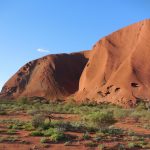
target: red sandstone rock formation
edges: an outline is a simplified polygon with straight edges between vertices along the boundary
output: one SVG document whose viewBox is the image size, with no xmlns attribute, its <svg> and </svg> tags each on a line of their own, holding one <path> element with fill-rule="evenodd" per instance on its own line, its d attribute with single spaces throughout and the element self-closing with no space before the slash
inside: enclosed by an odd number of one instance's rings
<svg viewBox="0 0 150 150">
<path fill-rule="evenodd" d="M 131 25 L 113 33 L 103 38 L 94 45 L 90 58 L 81 76 L 79 84 L 79 90 L 76 97 L 79 100 L 87 98 L 98 101 L 106 101 L 122 105 L 134 105 L 137 101 L 137 99 L 150 99 L 150 20 L 145 20 L 138 23 Z"/>
<path fill-rule="evenodd" d="M 58 99 L 62 98 L 62 99 L 74 93 L 78 90 L 78 85 L 81 74 L 88 60 L 89 51 L 84 52 L 68 54 L 63 54 L 49 55 L 39 59 L 30 62 L 25 65 L 21 68 L 19 70 L 15 75 L 8 80 L 2 89 L 1 96 L 1 97 L 16 98 L 25 96 L 26 97 L 31 97 L 35 96 L 47 98 L 47 99 L 52 100 Z"/>
<path fill-rule="evenodd" d="M 44 97 L 48 99 L 58 99 L 62 98 L 65 99 L 69 96 L 73 94 L 76 101 L 80 101 L 88 99 L 97 101 L 98 102 L 110 102 L 121 105 L 126 106 L 130 106 L 135 105 L 138 99 L 143 99 L 150 100 L 150 20 L 145 20 L 124 28 L 109 35 L 103 38 L 94 45 L 92 50 L 83 52 L 69 54 L 65 54 L 49 55 L 37 60 L 28 63 L 19 70 L 4 86 L 0 95 L 15 98 L 21 96 L 37 96 Z"/>
</svg>

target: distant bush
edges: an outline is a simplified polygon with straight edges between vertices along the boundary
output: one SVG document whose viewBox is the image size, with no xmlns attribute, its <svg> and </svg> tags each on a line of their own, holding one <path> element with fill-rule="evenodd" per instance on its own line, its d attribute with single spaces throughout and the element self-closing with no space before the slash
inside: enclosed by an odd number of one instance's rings
<svg viewBox="0 0 150 150">
<path fill-rule="evenodd" d="M 125 132 L 121 129 L 114 128 L 111 128 L 103 130 L 104 135 L 105 134 L 114 135 L 120 135 L 124 133 Z"/>
<path fill-rule="evenodd" d="M 84 136 L 82 136 L 84 140 L 86 140 L 90 139 L 90 136 L 88 132 L 87 132 L 82 135 Z"/>
<path fill-rule="evenodd" d="M 135 108 L 135 111 L 145 111 L 149 112 L 150 110 L 150 104 L 149 100 L 140 100 L 140 101 Z"/>
<path fill-rule="evenodd" d="M 65 137 L 64 133 L 60 132 L 57 132 L 53 133 L 50 137 L 51 141 L 55 142 L 62 141 L 66 138 Z"/>
<path fill-rule="evenodd" d="M 71 146 L 71 141 L 68 141 L 64 143 L 64 146 Z"/>
<path fill-rule="evenodd" d="M 130 115 L 131 119 L 132 117 L 133 119 L 138 121 L 139 120 L 144 120 L 149 121 L 150 119 L 150 111 L 144 110 L 138 111 L 134 110 Z"/>
<path fill-rule="evenodd" d="M 36 128 L 41 127 L 44 125 L 45 118 L 42 114 L 38 114 L 34 116 L 33 115 L 32 122 L 32 126 Z"/>
<path fill-rule="evenodd" d="M 127 109 L 113 109 L 114 115 L 115 118 L 123 120 L 124 119 L 130 115 L 131 113 L 131 111 Z"/>
<path fill-rule="evenodd" d="M 49 128 L 49 129 L 44 131 L 44 136 L 50 136 L 57 132 L 58 131 L 54 128 Z"/>
<path fill-rule="evenodd" d="M 45 130 L 49 129 L 51 125 L 51 121 L 48 120 L 50 119 L 45 119 L 44 124 L 42 126 L 43 129 Z"/>
<path fill-rule="evenodd" d="M 141 141 L 142 142 L 134 143 L 132 142 L 128 143 L 128 148 L 137 148 L 135 147 L 141 148 L 145 148 L 145 147 L 147 144 L 147 142 Z"/>
<path fill-rule="evenodd" d="M 88 99 L 87 99 L 80 104 L 82 106 L 86 106 L 93 107 L 98 105 L 99 104 L 95 101 Z"/>
<path fill-rule="evenodd" d="M 126 150 L 126 148 L 124 144 L 118 144 L 117 148 L 118 146 L 118 149 L 116 150 Z"/>
<path fill-rule="evenodd" d="M 6 111 L 2 110 L 0 111 L 0 115 L 6 115 L 8 113 Z"/>
<path fill-rule="evenodd" d="M 105 138 L 105 134 L 101 132 L 96 132 L 95 136 L 94 136 L 93 140 L 97 142 L 101 141 Z"/>
<path fill-rule="evenodd" d="M 149 142 L 143 141 L 139 141 L 138 144 L 140 147 L 145 148 L 148 143 Z"/>
<path fill-rule="evenodd" d="M 26 97 L 20 97 L 18 100 L 19 103 L 22 104 L 29 104 L 29 99 Z"/>
<path fill-rule="evenodd" d="M 132 142 L 131 142 L 129 143 L 128 144 L 128 148 L 132 148 L 136 147 L 136 144 Z"/>
<path fill-rule="evenodd" d="M 7 127 L 10 129 L 24 129 L 24 127 L 27 123 L 28 125 L 28 122 L 26 122 L 18 120 L 7 120 L 7 123 L 11 124 Z"/>
<path fill-rule="evenodd" d="M 4 142 L 8 142 L 12 143 L 18 141 L 19 140 L 17 136 L 7 136 L 5 137 L 0 137 L 0 143 Z"/>
<path fill-rule="evenodd" d="M 43 131 L 43 135 L 46 136 L 50 137 L 51 141 L 56 142 L 61 141 L 59 140 L 64 140 L 65 136 L 63 132 L 58 131 L 57 128 L 50 128 L 47 130 Z"/>
<path fill-rule="evenodd" d="M 88 142 L 90 143 L 86 143 L 85 146 L 88 147 L 97 147 L 98 145 L 99 144 L 92 142 Z"/>
<path fill-rule="evenodd" d="M 31 122 L 27 122 L 23 125 L 23 129 L 27 131 L 30 131 L 34 129 L 34 127 L 33 127 Z"/>
<path fill-rule="evenodd" d="M 6 115 L 7 113 L 5 109 L 5 108 L 0 105 L 0 115 Z"/>
<path fill-rule="evenodd" d="M 150 129 L 150 124 L 148 122 L 147 124 L 143 124 L 143 127 L 146 129 Z"/>
<path fill-rule="evenodd" d="M 27 113 L 28 114 L 33 116 L 40 113 L 40 111 L 36 109 L 30 109 L 32 110 L 28 110 Z"/>
<path fill-rule="evenodd" d="M 99 144 L 98 146 L 98 150 L 104 150 L 104 146 L 105 147 L 103 144 Z"/>
<path fill-rule="evenodd" d="M 147 101 L 145 105 L 147 110 L 150 111 L 150 100 L 148 103 Z"/>
<path fill-rule="evenodd" d="M 49 138 L 43 137 L 42 137 L 40 141 L 42 143 L 48 143 L 49 142 Z"/>
<path fill-rule="evenodd" d="M 11 134 L 9 135 L 13 134 L 11 135 L 16 134 L 16 130 L 14 129 L 9 129 L 8 131 L 7 129 L 7 134 Z"/>
<path fill-rule="evenodd" d="M 86 116 L 85 115 L 83 119 L 85 123 L 90 124 L 90 125 L 100 129 L 106 129 L 111 125 L 115 123 L 116 121 L 114 117 L 113 112 L 112 112 L 106 111 L 108 112 L 95 112 L 90 114 Z"/>
<path fill-rule="evenodd" d="M 41 131 L 37 130 L 35 131 L 33 131 L 29 134 L 32 136 L 43 136 L 44 135 Z"/>
</svg>

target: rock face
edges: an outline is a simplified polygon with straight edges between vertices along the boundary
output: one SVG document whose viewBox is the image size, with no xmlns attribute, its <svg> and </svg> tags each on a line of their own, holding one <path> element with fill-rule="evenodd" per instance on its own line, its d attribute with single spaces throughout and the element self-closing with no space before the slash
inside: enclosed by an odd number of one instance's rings
<svg viewBox="0 0 150 150">
<path fill-rule="evenodd" d="M 97 101 L 108 101 L 113 103 L 122 105 L 126 106 L 130 105 L 131 106 L 135 104 L 138 99 L 150 99 L 150 20 L 145 20 L 138 23 L 131 25 L 113 33 L 103 38 L 94 45 L 90 58 L 81 76 L 79 84 L 79 90 L 77 94 L 76 98 L 80 100 L 86 97 L 90 99 L 94 99 Z"/>
<path fill-rule="evenodd" d="M 30 62 L 25 65 L 21 68 L 19 70 L 4 86 L 2 89 L 1 93 L 1 97 L 16 98 L 25 96 L 27 97 L 31 97 L 35 96 L 42 97 L 52 100 L 63 98 L 70 95 L 74 93 L 78 90 L 78 85 L 81 74 L 88 60 L 89 54 L 91 52 L 85 51 L 84 52 L 68 54 L 63 54 L 49 55 L 39 59 Z"/>
<path fill-rule="evenodd" d="M 29 62 L 18 71 L 4 86 L 0 95 L 15 98 L 21 96 L 37 96 L 44 97 L 50 99 L 65 98 L 73 94 L 75 100 L 79 101 L 83 101 L 87 99 L 94 100 L 98 102 L 110 102 L 121 105 L 126 106 L 134 106 L 139 99 L 143 99 L 150 100 L 150 20 L 145 20 L 138 23 L 131 25 L 113 33 L 103 38 L 94 45 L 92 51 L 87 51 L 76 53 L 69 54 L 49 55 L 40 59 Z"/>
</svg>

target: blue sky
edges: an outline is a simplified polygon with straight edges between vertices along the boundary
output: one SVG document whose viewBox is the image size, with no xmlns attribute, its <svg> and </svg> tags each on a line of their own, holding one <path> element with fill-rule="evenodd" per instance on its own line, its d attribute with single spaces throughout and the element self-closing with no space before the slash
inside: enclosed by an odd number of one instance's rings
<svg viewBox="0 0 150 150">
<path fill-rule="evenodd" d="M 38 58 L 48 54 L 55 53 L 66 53 L 83 50 L 90 49 L 94 43 L 102 37 L 110 33 L 123 27 L 133 23 L 150 17 L 150 0 L 0 0 L 0 89 L 5 82 L 23 65 L 30 60 Z"/>
</svg>

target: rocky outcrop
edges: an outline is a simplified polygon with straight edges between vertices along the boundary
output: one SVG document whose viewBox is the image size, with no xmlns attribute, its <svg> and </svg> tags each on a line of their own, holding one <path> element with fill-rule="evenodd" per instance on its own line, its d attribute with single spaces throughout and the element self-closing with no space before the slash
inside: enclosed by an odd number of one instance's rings
<svg viewBox="0 0 150 150">
<path fill-rule="evenodd" d="M 13 98 L 24 97 L 22 96 L 29 97 L 35 96 L 42 97 L 49 99 L 49 100 L 62 99 L 76 92 L 78 89 L 79 80 L 82 72 L 88 60 L 89 51 L 84 52 L 68 54 L 63 54 L 49 55 L 39 59 L 30 62 L 25 65 L 21 68 L 19 70 L 15 75 L 8 80 L 2 89 L 1 93 L 1 97 Z"/>
<path fill-rule="evenodd" d="M 131 25 L 113 33 L 103 38 L 95 44 L 92 50 L 91 56 L 81 76 L 79 84 L 79 90 L 76 97 L 79 100 L 88 98 L 89 99 L 95 100 L 99 102 L 106 101 L 121 105 L 127 106 L 131 106 L 135 104 L 139 99 L 144 99 L 148 100 L 150 97 L 150 37 L 150 20 L 145 20 L 138 23 Z"/>
<path fill-rule="evenodd" d="M 92 50 L 69 54 L 63 54 L 49 55 L 39 59 L 29 62 L 18 71 L 4 86 L 1 93 L 1 97 L 7 97 L 16 98 L 22 96 L 35 96 L 44 97 L 51 100 L 60 99 L 65 99 L 69 96 L 73 96 L 75 100 L 79 101 L 83 101 L 88 99 L 93 100 L 99 102 L 109 102 L 125 106 L 134 106 L 138 100 L 143 99 L 149 101 L 150 97 L 150 28 L 150 20 L 145 20 L 119 30 L 103 38 L 99 41 L 93 46 Z"/>
</svg>

